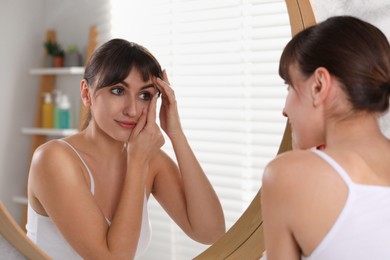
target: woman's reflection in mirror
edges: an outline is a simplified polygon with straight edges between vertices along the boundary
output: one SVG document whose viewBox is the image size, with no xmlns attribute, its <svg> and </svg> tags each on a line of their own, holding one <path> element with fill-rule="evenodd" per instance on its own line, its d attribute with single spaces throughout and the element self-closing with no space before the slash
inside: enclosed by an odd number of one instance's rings
<svg viewBox="0 0 390 260">
<path fill-rule="evenodd" d="M 148 199 L 151 193 L 170 216 L 187 235 L 200 243 L 211 244 L 225 233 L 225 223 L 220 201 L 194 154 L 181 127 L 176 99 L 165 72 L 152 54 L 142 46 L 122 39 L 113 39 L 104 44 L 95 51 L 88 63 L 80 87 L 82 102 L 89 109 L 90 113 L 83 130 L 76 134 L 62 139 L 52 140 L 39 147 L 34 153 L 30 170 L 28 184 L 28 221 L 27 226 L 28 236 L 47 253 L 55 259 L 131 259 L 142 254 L 146 250 L 151 234 L 147 205 Z M 161 129 L 163 130 L 174 148 L 177 164 L 161 149 L 165 141 Z M 160 93 L 162 98 L 159 115 L 160 127 L 156 122 L 156 104 Z"/>
</svg>

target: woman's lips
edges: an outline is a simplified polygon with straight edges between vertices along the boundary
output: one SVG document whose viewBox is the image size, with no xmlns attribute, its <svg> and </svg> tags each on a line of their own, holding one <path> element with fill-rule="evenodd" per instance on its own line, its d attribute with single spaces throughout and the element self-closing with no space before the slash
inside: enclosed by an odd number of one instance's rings
<svg viewBox="0 0 390 260">
<path fill-rule="evenodd" d="M 116 122 L 122 127 L 128 129 L 132 129 L 136 126 L 136 122 L 119 121 L 118 121 Z"/>
</svg>

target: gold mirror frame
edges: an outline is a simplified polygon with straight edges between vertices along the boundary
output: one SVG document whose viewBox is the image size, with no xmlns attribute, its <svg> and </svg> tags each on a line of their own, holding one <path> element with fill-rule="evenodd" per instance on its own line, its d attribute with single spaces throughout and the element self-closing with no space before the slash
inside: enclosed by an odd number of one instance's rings
<svg viewBox="0 0 390 260">
<path fill-rule="evenodd" d="M 0 200 L 0 237 L 3 237 L 9 244 L 10 248 L 6 249 L 9 254 L 12 254 L 7 256 L 13 256 L 12 252 L 14 250 L 31 260 L 47 260 L 51 258 L 47 255 L 27 237 L 25 233 L 13 218 Z M 17 254 L 14 255 L 16 258 Z"/>
<path fill-rule="evenodd" d="M 260 189 L 259 191 L 247 209 L 234 225 L 228 230 L 226 234 L 202 253 L 193 259 L 195 260 L 214 259 L 260 259 L 265 249 L 265 246 L 263 232 L 260 197 Z M 313 10 L 311 5 L 310 0 L 286 0 L 287 9 L 288 11 L 292 35 L 294 35 L 305 28 L 315 24 L 316 22 Z M 287 122 L 281 143 L 277 154 L 279 154 L 292 149 L 291 134 L 291 130 L 288 122 Z"/>
</svg>

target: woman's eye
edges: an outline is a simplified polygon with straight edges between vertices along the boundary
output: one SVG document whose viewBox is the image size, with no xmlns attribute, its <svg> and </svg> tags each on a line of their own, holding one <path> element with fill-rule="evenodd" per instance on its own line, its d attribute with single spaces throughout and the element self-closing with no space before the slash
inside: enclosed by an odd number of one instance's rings
<svg viewBox="0 0 390 260">
<path fill-rule="evenodd" d="M 140 93 L 139 97 L 143 100 L 148 101 L 150 101 L 152 98 L 152 94 L 148 92 L 142 92 L 144 93 Z"/>
<path fill-rule="evenodd" d="M 120 96 L 118 95 L 120 95 L 124 92 L 123 88 L 117 87 L 116 88 L 112 88 L 111 91 L 112 94 Z"/>
</svg>

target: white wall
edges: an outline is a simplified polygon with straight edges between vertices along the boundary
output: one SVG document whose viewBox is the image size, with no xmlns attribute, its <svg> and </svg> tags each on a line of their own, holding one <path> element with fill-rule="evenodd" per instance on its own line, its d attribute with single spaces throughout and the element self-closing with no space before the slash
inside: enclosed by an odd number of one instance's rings
<svg viewBox="0 0 390 260">
<path fill-rule="evenodd" d="M 41 43 L 43 36 L 44 13 L 43 12 L 44 0 L 18 0 L 12 1 L 0 0 L 0 30 L 1 34 L 0 47 L 0 72 L 1 76 L 0 115 L 1 124 L 0 133 L 0 199 L 5 205 L 16 219 L 20 221 L 23 207 L 12 202 L 13 195 L 21 195 L 25 194 L 26 173 L 28 169 L 28 160 L 30 152 L 30 138 L 20 134 L 20 127 L 33 124 L 34 116 L 31 112 L 35 110 L 36 94 L 38 79 L 31 78 L 28 74 L 28 69 L 38 63 L 42 52 Z"/>
<path fill-rule="evenodd" d="M 47 29 L 56 29 L 57 39 L 64 47 L 75 43 L 84 54 L 87 47 L 90 26 L 98 23 L 103 16 L 99 13 L 102 5 L 109 1 L 101 0 L 69 0 L 65 1 L 59 0 L 0 0 L 0 30 L 1 34 L 0 47 L 0 73 L 1 77 L 0 114 L 1 123 L 0 134 L 0 199 L 17 221 L 21 223 L 24 209 L 22 205 L 14 203 L 11 199 L 15 196 L 25 195 L 30 156 L 31 137 L 20 134 L 22 127 L 33 126 L 35 108 L 39 81 L 39 77 L 28 75 L 29 68 L 38 67 L 41 63 L 45 34 Z M 59 78 L 56 83 L 69 89 L 73 89 L 77 94 L 79 78 L 71 77 L 67 79 Z M 74 104 L 78 104 L 77 100 L 73 100 Z"/>
<path fill-rule="evenodd" d="M 322 21 L 331 16 L 338 15 L 351 15 L 359 18 L 369 22 L 377 26 L 387 35 L 388 39 L 390 39 L 390 2 L 387 0 L 363 1 L 359 0 L 329 0 L 325 1 L 319 0 L 312 0 L 312 5 L 315 12 L 316 17 L 318 21 Z"/>
</svg>

